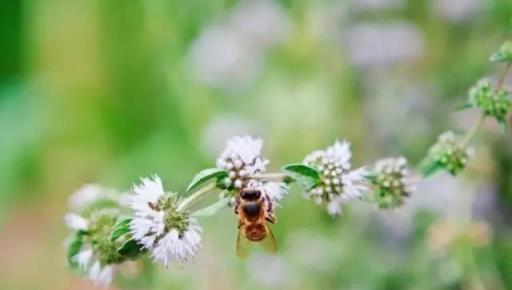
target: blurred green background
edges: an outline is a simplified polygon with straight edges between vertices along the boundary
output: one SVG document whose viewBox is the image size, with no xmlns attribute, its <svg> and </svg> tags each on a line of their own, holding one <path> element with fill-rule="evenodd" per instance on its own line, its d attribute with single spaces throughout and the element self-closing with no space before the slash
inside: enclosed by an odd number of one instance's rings
<svg viewBox="0 0 512 290">
<path fill-rule="evenodd" d="M 69 194 L 84 183 L 96 182 L 126 190 L 142 176 L 158 173 L 168 189 L 183 190 L 196 171 L 213 165 L 228 136 L 247 132 L 265 138 L 265 154 L 271 160 L 270 168 L 276 170 L 286 163 L 300 161 L 308 152 L 331 144 L 336 138 L 346 138 L 353 143 L 354 166 L 370 164 L 380 157 L 403 155 L 416 165 L 438 134 L 447 129 L 464 130 L 472 126 L 477 117 L 477 112 L 453 113 L 455 107 L 464 101 L 468 88 L 483 76 L 494 78 L 503 68 L 489 64 L 488 57 L 511 33 L 512 0 L 366 0 L 322 1 L 143 0 L 122 1 L 110 0 L 2 0 L 0 12 L 0 289 L 94 289 L 93 285 L 75 276 L 65 267 L 64 242 L 67 233 L 62 219 Z M 399 210 L 379 212 L 372 206 L 358 201 L 346 207 L 344 217 L 333 219 L 322 209 L 303 199 L 299 188 L 294 187 L 278 212 L 279 223 L 274 228 L 280 247 L 277 257 L 257 253 L 245 262 L 235 256 L 236 218 L 229 210 L 203 221 L 205 246 L 198 257 L 182 269 L 162 269 L 124 284 L 129 289 L 512 289 L 512 137 L 500 135 L 494 122 L 487 122 L 475 145 L 476 153 L 467 170 L 457 179 L 442 174 L 419 184 L 417 193 Z"/>
</svg>

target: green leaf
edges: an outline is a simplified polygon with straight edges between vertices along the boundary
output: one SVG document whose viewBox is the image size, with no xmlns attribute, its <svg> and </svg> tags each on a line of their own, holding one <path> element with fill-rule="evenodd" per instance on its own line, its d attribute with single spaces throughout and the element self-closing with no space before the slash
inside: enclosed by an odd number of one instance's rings
<svg viewBox="0 0 512 290">
<path fill-rule="evenodd" d="M 84 233 L 80 231 L 78 232 L 77 232 L 74 238 L 68 246 L 67 251 L 67 259 L 70 266 L 70 267 L 74 268 L 78 266 L 79 265 L 75 262 L 73 258 L 79 253 L 82 246 L 84 242 L 83 239 Z"/>
<path fill-rule="evenodd" d="M 427 162 L 429 163 L 425 163 L 422 167 L 421 165 L 421 171 L 424 177 L 429 177 L 433 175 L 440 170 L 444 168 L 442 165 L 437 162 Z"/>
<path fill-rule="evenodd" d="M 142 255 L 146 252 L 142 247 L 143 246 L 139 245 L 135 239 L 131 238 L 132 239 L 129 239 L 120 246 L 117 250 L 117 252 L 121 255 L 126 257 L 130 259 L 134 259 Z"/>
<path fill-rule="evenodd" d="M 300 183 L 306 187 L 311 188 L 317 185 L 321 182 L 321 176 L 317 169 L 308 165 L 302 164 L 290 164 L 283 167 L 282 170 L 286 172 L 288 176 Z"/>
<path fill-rule="evenodd" d="M 223 208 L 227 206 L 232 197 L 229 195 L 208 206 L 204 208 L 198 210 L 193 213 L 192 214 L 193 217 L 205 217 L 214 215 L 220 211 Z"/>
<path fill-rule="evenodd" d="M 117 240 L 120 237 L 130 232 L 130 224 L 133 218 L 129 217 L 120 217 L 117 221 L 113 228 L 110 239 L 113 241 Z"/>
<path fill-rule="evenodd" d="M 211 168 L 200 171 L 197 175 L 195 175 L 191 182 L 187 188 L 187 192 L 214 178 L 219 179 L 224 177 L 228 175 L 228 173 L 226 170 L 218 168 Z"/>
</svg>

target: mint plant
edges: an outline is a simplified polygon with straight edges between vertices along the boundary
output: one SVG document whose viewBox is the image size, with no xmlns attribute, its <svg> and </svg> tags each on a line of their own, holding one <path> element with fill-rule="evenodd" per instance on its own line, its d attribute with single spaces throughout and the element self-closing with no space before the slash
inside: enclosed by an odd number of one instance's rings
<svg viewBox="0 0 512 290">
<path fill-rule="evenodd" d="M 256 198 L 263 197 L 273 215 L 294 183 L 300 186 L 306 199 L 326 208 L 329 215 L 338 216 L 342 211 L 342 206 L 356 199 L 363 200 L 381 209 L 393 209 L 402 206 L 414 192 L 419 175 L 426 178 L 443 171 L 457 176 L 465 169 L 471 155 L 471 142 L 487 118 L 492 118 L 504 127 L 512 106 L 510 93 L 503 85 L 512 64 L 512 41 L 507 41 L 491 57 L 492 62 L 505 63 L 505 69 L 496 84 L 488 79 L 480 80 L 469 92 L 468 99 L 462 109 L 478 109 L 481 115 L 474 127 L 464 135 L 448 131 L 441 134 L 417 167 L 417 171 L 409 165 L 405 157 L 379 159 L 372 165 L 352 165 L 352 152 L 349 141 L 338 141 L 324 149 L 314 150 L 301 161 L 284 165 L 279 172 L 266 172 L 270 161 L 262 155 L 263 140 L 249 136 L 236 136 L 227 141 L 225 149 L 216 160 L 215 166 L 199 171 L 184 191 L 174 192 L 165 191 L 158 175 L 142 179 L 127 194 L 95 185 L 85 185 L 70 197 L 71 212 L 65 216 L 65 222 L 72 231 L 67 251 L 68 265 L 100 286 L 107 286 L 112 283 L 118 270 L 129 260 L 139 260 L 149 256 L 154 263 L 169 267 L 180 265 L 193 258 L 201 250 L 203 229 L 200 224 L 201 218 L 212 216 L 236 203 L 242 190 L 250 188 Z M 199 206 L 200 202 L 209 196 L 217 196 L 212 203 Z"/>
</svg>

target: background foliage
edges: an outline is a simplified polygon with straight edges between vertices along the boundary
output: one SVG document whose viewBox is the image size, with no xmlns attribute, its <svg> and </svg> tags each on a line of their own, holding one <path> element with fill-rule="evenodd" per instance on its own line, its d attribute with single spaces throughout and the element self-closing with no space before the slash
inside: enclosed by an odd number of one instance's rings
<svg viewBox="0 0 512 290">
<path fill-rule="evenodd" d="M 127 190 L 141 176 L 159 173 L 167 188 L 183 191 L 195 172 L 212 165 L 227 136 L 245 132 L 265 138 L 265 153 L 271 160 L 270 168 L 301 160 L 310 150 L 324 147 L 340 136 L 352 140 L 356 167 L 381 157 L 405 154 L 413 164 L 421 159 L 438 134 L 448 128 L 465 129 L 475 123 L 476 112 L 452 113 L 455 107 L 465 101 L 468 88 L 483 76 L 496 77 L 502 67 L 489 64 L 488 57 L 511 33 L 512 3 L 507 0 L 407 1 L 403 0 L 327 1 L 277 1 L 254 7 L 238 1 L 208 0 L 177 1 L 173 0 L 123 1 L 3 0 L 0 9 L 0 263 L 0 289 L 90 289 L 94 286 L 74 276 L 65 267 L 63 240 L 67 233 L 62 221 L 69 193 L 84 183 L 95 182 Z M 278 212 L 279 222 L 274 228 L 280 247 L 279 255 L 271 258 L 258 253 L 247 261 L 239 261 L 234 252 L 236 218 L 228 211 L 205 222 L 205 246 L 198 258 L 182 269 L 160 269 L 138 278 L 129 268 L 123 283 L 128 289 L 512 289 L 512 138 L 500 135 L 497 126 L 489 120 L 477 140 L 476 153 L 465 173 L 457 179 L 442 174 L 420 184 L 419 190 L 401 210 L 382 212 L 358 202 L 349 207 L 342 218 L 332 219 L 323 210 L 302 199 L 299 188 L 294 188 Z M 251 27 L 265 33 L 250 35 Z"/>
</svg>

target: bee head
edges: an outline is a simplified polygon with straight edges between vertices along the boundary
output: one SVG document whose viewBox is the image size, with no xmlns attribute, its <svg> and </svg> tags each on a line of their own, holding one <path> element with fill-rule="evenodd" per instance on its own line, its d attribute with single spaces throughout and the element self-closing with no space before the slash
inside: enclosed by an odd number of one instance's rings
<svg viewBox="0 0 512 290">
<path fill-rule="evenodd" d="M 255 189 L 245 188 L 247 189 L 243 189 L 240 193 L 240 197 L 246 200 L 255 200 L 259 199 L 261 195 L 261 191 L 259 189 Z"/>
</svg>

